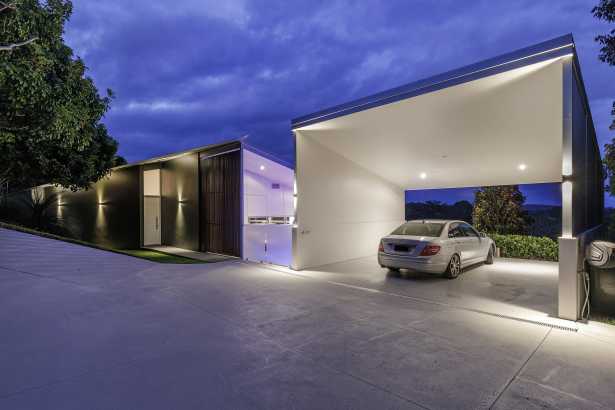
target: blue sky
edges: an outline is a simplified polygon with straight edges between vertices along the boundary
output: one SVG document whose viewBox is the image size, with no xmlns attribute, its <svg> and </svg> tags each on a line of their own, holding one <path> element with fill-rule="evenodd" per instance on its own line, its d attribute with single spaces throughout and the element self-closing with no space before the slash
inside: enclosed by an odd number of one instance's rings
<svg viewBox="0 0 615 410">
<path fill-rule="evenodd" d="M 611 27 L 592 18 L 590 11 L 597 0 L 523 0 L 502 2 L 445 0 L 433 1 L 304 1 L 177 0 L 172 2 L 155 0 L 116 0 L 98 1 L 74 0 L 74 15 L 67 26 L 66 40 L 90 67 L 89 74 L 100 89 L 111 88 L 117 94 L 105 121 L 111 133 L 120 143 L 120 152 L 129 162 L 246 135 L 250 143 L 289 161 L 293 160 L 290 119 L 310 112 L 468 64 L 570 32 L 574 34 L 601 146 L 614 136 L 608 130 L 610 106 L 615 98 L 615 69 L 597 60 L 598 47 L 592 39 Z"/>
</svg>

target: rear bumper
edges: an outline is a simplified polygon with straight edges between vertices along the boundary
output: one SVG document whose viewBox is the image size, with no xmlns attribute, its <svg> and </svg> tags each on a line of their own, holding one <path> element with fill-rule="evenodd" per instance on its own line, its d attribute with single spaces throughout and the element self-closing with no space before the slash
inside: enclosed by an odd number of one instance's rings
<svg viewBox="0 0 615 410">
<path fill-rule="evenodd" d="M 414 258 L 391 255 L 379 251 L 378 256 L 378 261 L 381 266 L 393 268 L 408 269 L 423 272 L 437 274 L 441 274 L 445 272 L 448 265 L 448 261 L 444 261 L 439 258 L 431 258 L 427 257 L 421 258 Z"/>
</svg>

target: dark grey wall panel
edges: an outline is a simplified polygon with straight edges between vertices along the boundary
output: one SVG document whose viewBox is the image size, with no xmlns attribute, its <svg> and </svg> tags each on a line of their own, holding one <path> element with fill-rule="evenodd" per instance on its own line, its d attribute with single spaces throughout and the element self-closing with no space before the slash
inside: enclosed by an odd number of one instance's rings
<svg viewBox="0 0 615 410">
<path fill-rule="evenodd" d="M 586 104 L 578 77 L 573 74 L 572 101 L 572 140 L 573 190 L 573 215 L 573 235 L 578 235 L 602 224 L 604 195 L 601 158 L 594 128 L 589 109 Z"/>
<path fill-rule="evenodd" d="M 162 244 L 197 251 L 199 250 L 199 208 L 198 188 L 199 184 L 198 163 L 198 153 L 193 153 L 163 163 L 161 171 L 162 179 Z"/>
<path fill-rule="evenodd" d="M 241 257 L 241 193 L 241 155 L 239 149 L 231 152 L 208 157 L 206 153 L 201 153 L 200 160 L 200 168 L 201 180 L 200 188 L 201 206 L 200 213 L 201 251 L 212 252 Z"/>
<path fill-rule="evenodd" d="M 74 238 L 118 249 L 140 248 L 140 179 L 139 166 L 114 170 L 111 175 L 98 182 L 86 191 L 71 192 L 57 188 L 47 188 L 46 192 L 55 192 L 58 196 L 58 203 L 56 211 L 69 235 Z"/>
</svg>

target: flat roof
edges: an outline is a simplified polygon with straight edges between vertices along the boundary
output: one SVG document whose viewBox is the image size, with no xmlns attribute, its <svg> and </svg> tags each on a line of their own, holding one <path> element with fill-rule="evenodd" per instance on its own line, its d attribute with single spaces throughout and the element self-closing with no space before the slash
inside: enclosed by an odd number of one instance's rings
<svg viewBox="0 0 615 410">
<path fill-rule="evenodd" d="M 115 167 L 111 168 L 113 170 L 136 166 L 146 165 L 166 161 L 187 155 L 204 151 L 223 147 L 226 145 L 238 144 L 245 149 L 288 168 L 293 169 L 295 168 L 289 163 L 259 148 L 257 148 L 245 142 L 245 137 L 227 140 L 221 142 L 197 147 L 182 151 L 167 154 Z"/>
<path fill-rule="evenodd" d="M 573 54 L 580 81 L 582 82 L 572 34 L 567 34 L 562 36 L 460 68 L 374 94 L 296 118 L 291 121 L 291 129 L 298 129 L 310 125 L 406 99 L 468 82 L 507 71 L 560 57 L 566 55 Z M 585 98 L 585 103 L 589 107 L 583 86 L 581 88 Z"/>
</svg>

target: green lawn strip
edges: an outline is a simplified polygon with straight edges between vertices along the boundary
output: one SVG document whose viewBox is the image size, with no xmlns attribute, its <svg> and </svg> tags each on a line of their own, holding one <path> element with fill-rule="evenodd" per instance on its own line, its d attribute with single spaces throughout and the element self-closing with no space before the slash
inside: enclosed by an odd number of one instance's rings
<svg viewBox="0 0 615 410">
<path fill-rule="evenodd" d="M 71 238 L 61 236 L 45 232 L 38 231 L 33 229 L 17 225 L 0 222 L 0 228 L 4 228 L 38 236 L 62 241 L 88 247 L 135 257 L 159 263 L 180 264 L 202 264 L 208 262 L 181 256 L 173 255 L 157 251 L 146 249 L 127 249 L 129 250 L 111 248 Z"/>
<path fill-rule="evenodd" d="M 615 318 L 599 314 L 592 314 L 590 318 L 590 320 L 591 320 L 611 325 L 615 326 Z"/>
<path fill-rule="evenodd" d="M 119 252 L 128 255 L 148 260 L 159 263 L 184 264 L 198 264 L 209 263 L 204 261 L 181 256 L 175 255 L 170 254 L 158 251 L 147 249 L 124 249 L 117 252 Z"/>
</svg>

